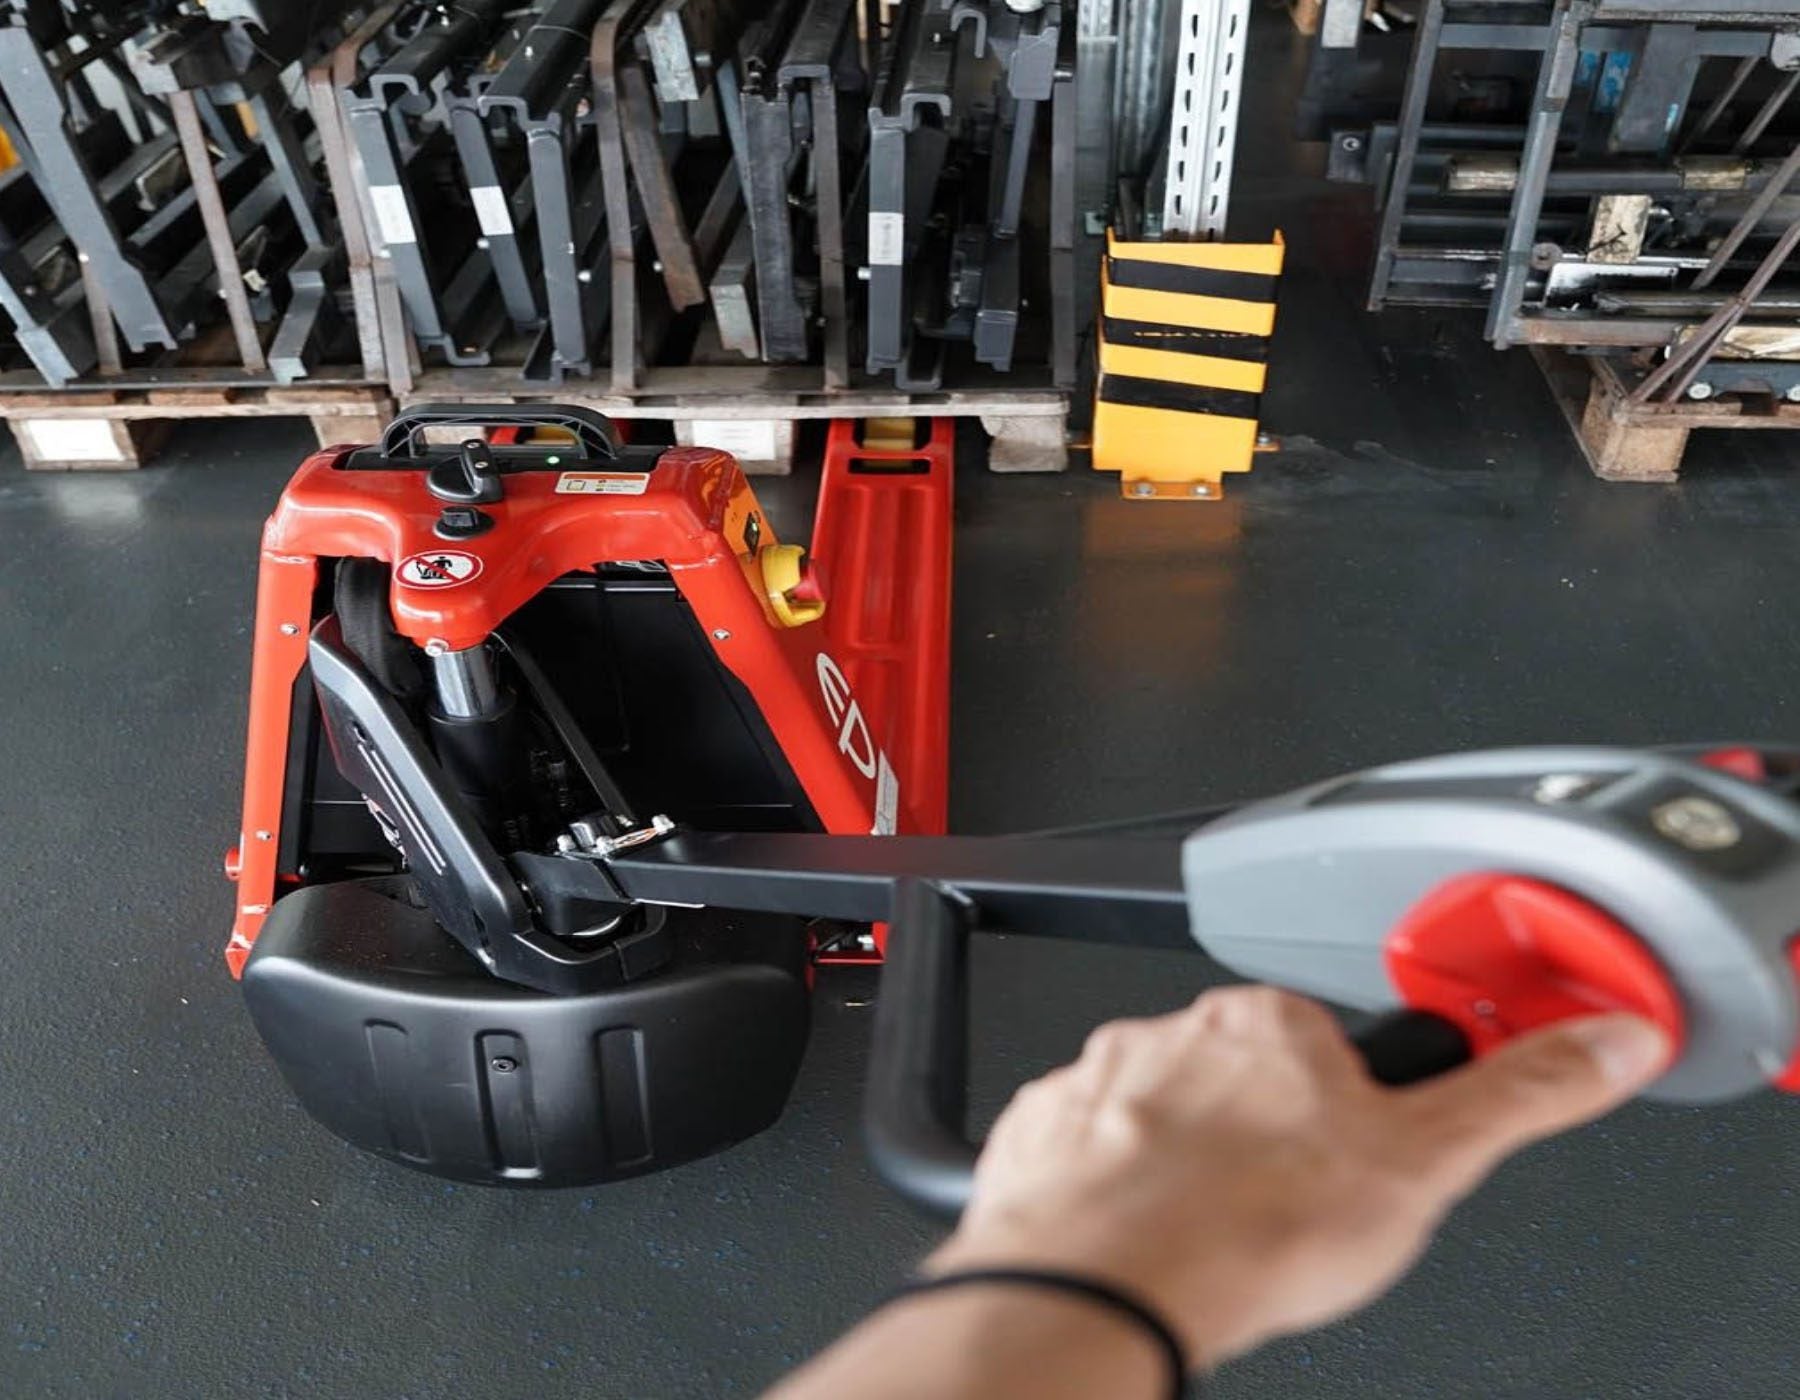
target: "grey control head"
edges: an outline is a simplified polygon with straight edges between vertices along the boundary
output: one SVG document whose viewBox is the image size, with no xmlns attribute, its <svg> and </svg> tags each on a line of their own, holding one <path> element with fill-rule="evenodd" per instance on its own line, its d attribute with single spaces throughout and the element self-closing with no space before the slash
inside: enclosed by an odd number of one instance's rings
<svg viewBox="0 0 1800 1400">
<path fill-rule="evenodd" d="M 1190 836 L 1183 849 L 1183 872 L 1193 935 L 1207 953 L 1242 976 L 1292 988 L 1350 1007 L 1381 1011 L 1401 1004 L 1384 959 L 1389 934 L 1421 900 L 1456 877 L 1498 871 L 1549 884 L 1587 901 L 1630 930 L 1668 974 L 1685 1019 L 1685 1047 L 1649 1096 L 1681 1103 L 1733 1098 L 1766 1085 L 1793 1057 L 1799 1016 L 1789 944 L 1800 930 L 1800 804 L 1774 788 L 1698 762 L 1699 754 L 1590 747 L 1543 747 L 1470 753 L 1380 767 L 1248 806 Z"/>
</svg>

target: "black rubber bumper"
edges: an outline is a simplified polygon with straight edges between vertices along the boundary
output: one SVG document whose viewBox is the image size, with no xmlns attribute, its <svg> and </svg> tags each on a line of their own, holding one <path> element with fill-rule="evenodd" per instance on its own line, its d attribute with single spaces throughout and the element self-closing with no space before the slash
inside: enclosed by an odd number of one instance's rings
<svg viewBox="0 0 1800 1400">
<path fill-rule="evenodd" d="M 387 877 L 306 888 L 277 901 L 244 970 L 243 989 L 255 1026 L 301 1103 L 324 1126 L 359 1147 L 436 1175 L 495 1185 L 577 1186 L 643 1174 L 716 1152 L 766 1128 L 781 1113 L 797 1072 L 809 1025 L 805 930 L 790 917 L 673 909 L 677 949 L 672 963 L 644 980 L 576 996 L 549 996 L 492 979 L 408 898 L 406 881 Z"/>
</svg>

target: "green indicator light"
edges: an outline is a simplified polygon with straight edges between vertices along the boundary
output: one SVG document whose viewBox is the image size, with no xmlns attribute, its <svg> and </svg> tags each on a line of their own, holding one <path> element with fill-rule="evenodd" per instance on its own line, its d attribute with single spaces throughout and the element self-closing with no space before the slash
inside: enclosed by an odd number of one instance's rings
<svg viewBox="0 0 1800 1400">
<path fill-rule="evenodd" d="M 556 466 L 560 464 L 561 460 L 560 456 L 556 455 L 549 455 L 546 459 L 547 465 Z"/>
</svg>

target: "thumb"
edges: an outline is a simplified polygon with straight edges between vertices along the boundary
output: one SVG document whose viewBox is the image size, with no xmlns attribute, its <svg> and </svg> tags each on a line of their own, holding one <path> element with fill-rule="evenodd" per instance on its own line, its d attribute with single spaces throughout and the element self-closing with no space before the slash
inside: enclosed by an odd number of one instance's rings
<svg viewBox="0 0 1800 1400">
<path fill-rule="evenodd" d="M 1601 1116 L 1655 1078 L 1669 1063 L 1675 1048 L 1664 1030 L 1649 1020 L 1630 1014 L 1606 1014 L 1564 1021 L 1517 1038 L 1470 1065 L 1404 1091 L 1428 1154 L 1471 1187 L 1508 1155 L 1529 1144 Z"/>
</svg>

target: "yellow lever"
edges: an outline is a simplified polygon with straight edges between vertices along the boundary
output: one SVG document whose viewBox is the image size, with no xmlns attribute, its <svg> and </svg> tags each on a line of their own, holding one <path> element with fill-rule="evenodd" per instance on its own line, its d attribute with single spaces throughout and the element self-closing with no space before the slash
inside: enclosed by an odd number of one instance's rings
<svg viewBox="0 0 1800 1400">
<path fill-rule="evenodd" d="M 812 582 L 809 576 L 807 551 L 803 546 L 775 544 L 763 547 L 759 552 L 759 561 L 765 593 L 778 624 L 785 627 L 797 627 L 818 621 L 826 612 L 826 601 L 808 587 Z"/>
</svg>

